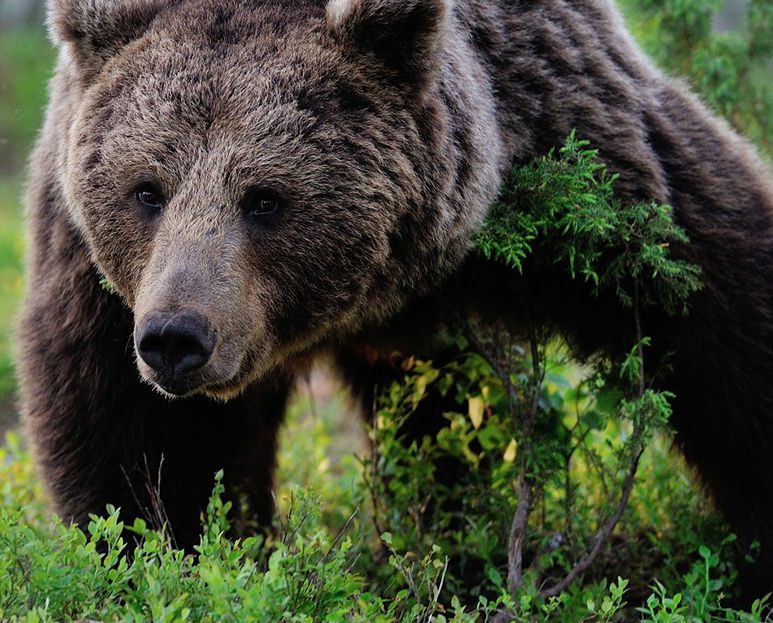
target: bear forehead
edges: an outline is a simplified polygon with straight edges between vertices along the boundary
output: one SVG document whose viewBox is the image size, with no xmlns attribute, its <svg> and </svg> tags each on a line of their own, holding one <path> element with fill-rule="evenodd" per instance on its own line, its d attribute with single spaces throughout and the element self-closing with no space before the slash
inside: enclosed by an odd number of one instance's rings
<svg viewBox="0 0 773 623">
<path fill-rule="evenodd" d="M 356 66 L 350 64 L 325 35 L 323 2 L 282 16 L 280 1 L 246 6 L 230 3 L 218 4 L 204 0 L 196 0 L 165 10 L 141 39 L 128 47 L 105 67 L 102 78 L 95 83 L 83 103 L 91 121 L 87 133 L 90 143 L 99 142 L 103 154 L 112 147 L 126 151 L 131 148 L 130 142 L 152 159 L 172 165 L 174 160 L 187 160 L 194 149 L 203 144 L 225 143 L 234 163 L 251 161 L 255 146 L 263 146 L 267 154 L 281 152 L 286 167 L 297 157 L 300 163 L 312 153 L 323 156 L 313 145 L 347 142 L 346 136 L 361 138 L 384 127 L 394 127 L 388 97 L 377 98 L 368 95 L 373 86 Z M 146 159 L 141 153 L 134 154 L 140 160 Z M 304 149 L 295 149 L 302 140 Z"/>
<path fill-rule="evenodd" d="M 147 33 L 115 58 L 109 69 L 120 69 L 138 79 L 145 75 L 155 77 L 154 90 L 166 95 L 194 92 L 201 96 L 237 99 L 244 92 L 280 101 L 290 101 L 301 90 L 333 78 L 345 61 L 326 37 L 322 15 L 310 15 L 290 19 L 287 15 L 280 17 L 273 4 L 250 6 L 221 6 L 205 0 L 199 0 L 174 6 L 158 15 Z"/>
<path fill-rule="evenodd" d="M 334 63 L 340 64 L 342 60 L 327 32 L 324 2 L 270 0 L 261 2 L 246 2 L 206 0 L 187 0 L 170 4 L 158 13 L 145 40 L 146 45 L 157 45 L 166 42 L 180 48 L 189 62 L 207 63 L 212 68 L 236 64 L 243 70 L 248 67 L 265 72 L 272 72 L 277 89 L 288 86 L 283 78 L 289 77 L 288 66 L 298 69 L 305 67 L 328 68 Z M 172 50 L 164 45 L 163 54 L 168 56 Z M 228 76 L 232 83 L 236 77 L 238 87 L 238 76 Z M 315 74 L 309 73 L 307 79 Z"/>
<path fill-rule="evenodd" d="M 372 112 L 382 117 L 392 115 L 397 94 L 387 92 L 366 63 L 359 63 L 333 42 L 325 31 L 324 2 L 215 3 L 208 0 L 193 0 L 170 6 L 157 16 L 147 33 L 110 61 L 85 102 L 88 107 L 121 108 L 119 118 L 141 118 L 143 126 L 149 131 L 155 122 L 173 118 L 185 131 L 213 123 L 230 124 L 232 130 L 249 134 L 266 125 L 308 137 L 309 131 L 324 124 L 373 127 Z M 313 127 L 309 127 L 309 118 L 313 118 Z"/>
</svg>

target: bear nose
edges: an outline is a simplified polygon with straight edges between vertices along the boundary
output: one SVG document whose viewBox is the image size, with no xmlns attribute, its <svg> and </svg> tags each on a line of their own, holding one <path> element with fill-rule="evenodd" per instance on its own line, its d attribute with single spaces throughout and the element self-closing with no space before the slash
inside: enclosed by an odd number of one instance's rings
<svg viewBox="0 0 773 623">
<path fill-rule="evenodd" d="M 206 317 L 194 310 L 184 310 L 174 313 L 153 312 L 147 315 L 136 335 L 137 352 L 144 362 L 167 379 L 177 379 L 204 366 L 211 357 L 216 341 L 216 332 L 212 330 Z"/>
</svg>

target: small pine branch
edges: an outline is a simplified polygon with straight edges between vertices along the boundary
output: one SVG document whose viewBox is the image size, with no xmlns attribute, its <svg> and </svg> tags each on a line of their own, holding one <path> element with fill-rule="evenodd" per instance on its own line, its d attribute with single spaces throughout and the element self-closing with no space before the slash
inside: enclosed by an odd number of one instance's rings
<svg viewBox="0 0 773 623">
<path fill-rule="evenodd" d="M 614 291 L 624 306 L 632 306 L 634 280 L 640 282 L 643 306 L 661 306 L 668 314 L 687 313 L 688 296 L 700 288 L 700 268 L 670 255 L 673 247 L 689 243 L 686 233 L 672 221 L 670 208 L 653 202 L 628 205 L 622 203 L 614 194 L 615 179 L 598 159 L 598 152 L 572 133 L 562 148 L 514 170 L 476 238 L 477 250 L 485 256 L 522 272 L 525 261 L 537 243 L 557 263 L 565 263 L 572 278 L 580 278 L 592 284 L 595 292 L 608 288 Z"/>
</svg>

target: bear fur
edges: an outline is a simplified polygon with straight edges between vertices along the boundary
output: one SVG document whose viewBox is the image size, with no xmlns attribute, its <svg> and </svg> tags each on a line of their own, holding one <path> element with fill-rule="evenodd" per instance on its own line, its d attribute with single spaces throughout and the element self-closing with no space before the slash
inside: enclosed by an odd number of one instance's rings
<svg viewBox="0 0 773 623">
<path fill-rule="evenodd" d="M 179 546 L 193 545 L 215 471 L 223 467 L 230 487 L 247 498 L 263 523 L 270 521 L 277 431 L 294 375 L 319 353 L 332 351 L 362 396 L 390 372 L 377 353 L 439 355 L 445 350 L 441 327 L 450 314 L 479 312 L 514 321 L 512 300 L 527 293 L 535 316 L 565 335 L 581 354 L 614 350 L 634 337 L 628 316 L 612 298 L 599 297 L 536 255 L 520 277 L 470 254 L 471 242 L 510 167 L 560 146 L 572 129 L 599 149 L 623 200 L 667 203 L 692 242 L 674 249 L 676 256 L 701 266 L 703 289 L 692 296 L 686 319 L 649 311 L 641 321 L 653 341 L 652 369 L 673 352 L 659 383 L 676 394 L 673 419 L 678 443 L 743 541 L 760 540 L 763 553 L 749 577 L 751 591 L 773 590 L 773 190 L 770 174 L 750 146 L 678 83 L 659 72 L 632 42 L 611 0 L 253 0 L 51 0 L 50 27 L 61 50 L 45 126 L 34 154 L 28 200 L 28 288 L 21 321 L 21 406 L 41 471 L 61 516 L 81 524 L 110 503 L 132 514 L 168 522 Z M 152 352 L 173 324 L 175 342 L 154 359 Z M 104 274 L 118 294 L 99 284 Z M 151 489 L 159 479 L 161 505 Z"/>
</svg>

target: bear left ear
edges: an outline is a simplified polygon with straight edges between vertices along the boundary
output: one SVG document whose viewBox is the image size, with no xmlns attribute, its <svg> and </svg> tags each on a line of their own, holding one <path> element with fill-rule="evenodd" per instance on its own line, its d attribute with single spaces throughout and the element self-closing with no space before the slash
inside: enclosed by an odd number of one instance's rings
<svg viewBox="0 0 773 623">
<path fill-rule="evenodd" d="M 440 67 L 440 58 L 447 26 L 450 0 L 329 0 L 327 6 L 327 23 L 329 31 L 337 40 L 352 45 L 360 51 L 374 54 L 402 83 L 421 90 L 433 82 Z"/>
<path fill-rule="evenodd" d="M 83 78 L 87 81 L 100 70 L 103 64 L 128 44 L 141 36 L 161 9 L 169 3 L 167 0 L 49 0 L 48 23 L 52 38 L 57 45 L 65 46 L 70 50 Z"/>
</svg>

